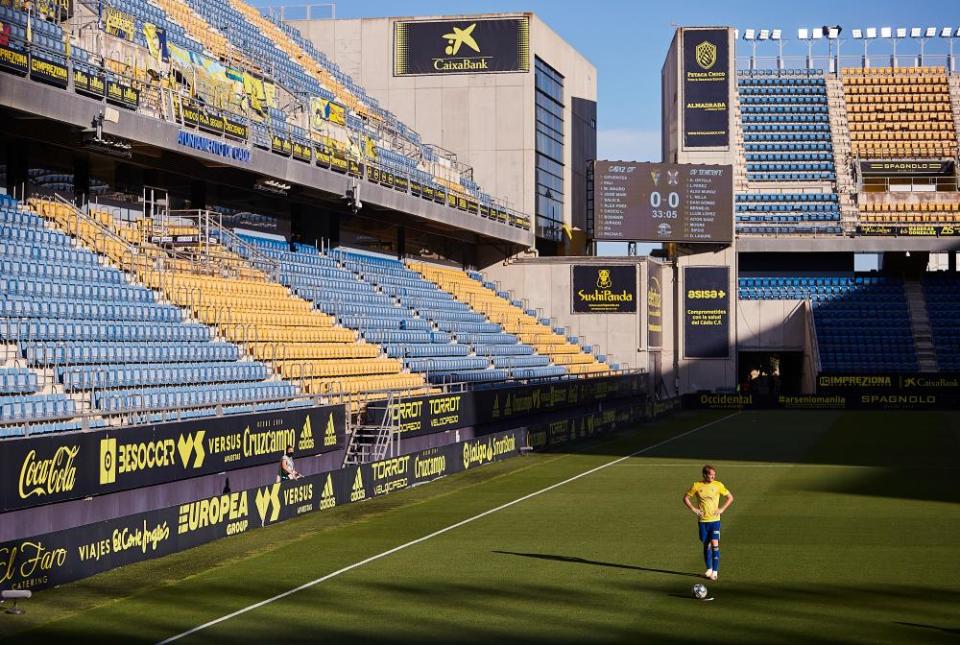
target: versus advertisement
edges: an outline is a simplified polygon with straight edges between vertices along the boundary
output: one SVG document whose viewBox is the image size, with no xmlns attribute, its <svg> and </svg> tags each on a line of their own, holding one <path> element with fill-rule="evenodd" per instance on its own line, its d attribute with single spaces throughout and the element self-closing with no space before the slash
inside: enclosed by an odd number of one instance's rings
<svg viewBox="0 0 960 645">
<path fill-rule="evenodd" d="M 923 175 L 927 176 L 940 175 L 952 175 L 954 171 L 954 161 L 922 160 L 876 160 L 874 161 L 860 161 L 860 172 L 864 175 Z"/>
<path fill-rule="evenodd" d="M 646 291 L 647 313 L 647 349 L 657 349 L 662 348 L 663 318 L 663 298 L 662 265 L 654 262 L 647 262 L 647 287 Z"/>
<path fill-rule="evenodd" d="M 684 29 L 682 33 L 683 41 L 683 60 L 682 81 L 684 105 L 683 110 L 683 148 L 729 147 L 729 107 L 728 102 L 730 85 L 728 29 Z"/>
<path fill-rule="evenodd" d="M 727 289 L 729 285 L 729 269 L 725 267 L 685 267 L 684 272 L 684 358 L 729 358 L 730 321 L 730 298 Z"/>
<path fill-rule="evenodd" d="M 735 410 L 748 409 L 825 410 L 945 410 L 960 409 L 960 396 L 953 393 L 916 392 L 916 394 L 873 392 L 859 394 L 837 393 L 809 395 L 794 395 L 762 396 L 751 394 L 722 394 L 704 393 L 683 395 L 683 409 Z"/>
<path fill-rule="evenodd" d="M 227 491 L 220 495 L 176 506 L 0 544 L 0 589 L 41 589 L 83 578 L 121 566 L 173 553 L 226 536 L 239 534 L 317 510 L 328 510 L 340 505 L 367 499 L 517 455 L 523 436 L 517 431 L 510 431 L 372 463 L 236 492 Z"/>
<path fill-rule="evenodd" d="M 641 395 L 646 391 L 646 374 L 630 374 L 630 375 L 555 382 L 549 384 L 522 386 L 413 398 L 390 405 L 389 412 L 397 421 L 402 438 L 406 438 L 511 419 L 581 405 Z M 375 425 L 381 423 L 387 407 L 385 400 L 368 406 L 368 422 Z"/>
<path fill-rule="evenodd" d="M 454 21 L 395 21 L 394 26 L 394 76 L 458 74 L 476 74 L 500 72 L 529 72 L 529 18 L 525 17 L 486 19 L 470 18 Z"/>
<path fill-rule="evenodd" d="M 5 511 L 169 482 L 196 476 L 279 461 L 287 446 L 293 445 L 297 456 L 306 456 L 343 448 L 345 444 L 345 411 L 341 405 L 186 421 L 150 426 L 71 433 L 4 440 L 0 445 L 0 510 Z"/>
<path fill-rule="evenodd" d="M 572 313 L 633 313 L 637 311 L 637 282 L 635 265 L 599 267 L 595 265 L 572 265 Z"/>
</svg>

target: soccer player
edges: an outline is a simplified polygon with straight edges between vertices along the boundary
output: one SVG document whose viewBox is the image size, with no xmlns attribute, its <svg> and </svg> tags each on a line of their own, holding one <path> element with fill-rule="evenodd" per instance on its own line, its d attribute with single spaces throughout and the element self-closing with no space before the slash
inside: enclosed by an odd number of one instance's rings
<svg viewBox="0 0 960 645">
<path fill-rule="evenodd" d="M 720 517 L 727 510 L 734 500 L 734 496 L 720 481 L 716 480 L 716 469 L 708 464 L 703 467 L 702 472 L 703 479 L 693 483 L 683 497 L 683 504 L 699 518 L 699 538 L 703 546 L 704 561 L 707 567 L 704 577 L 716 581 L 718 576 L 720 557 L 719 541 L 720 535 Z M 698 498 L 696 507 L 690 500 L 694 497 Z M 721 497 L 725 498 L 721 507 L 720 502 Z"/>
</svg>

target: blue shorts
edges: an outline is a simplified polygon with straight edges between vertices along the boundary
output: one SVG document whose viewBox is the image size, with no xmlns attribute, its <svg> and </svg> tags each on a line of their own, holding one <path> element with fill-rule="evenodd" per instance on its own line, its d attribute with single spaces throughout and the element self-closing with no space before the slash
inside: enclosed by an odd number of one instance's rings
<svg viewBox="0 0 960 645">
<path fill-rule="evenodd" d="M 720 536 L 720 520 L 704 522 L 698 522 L 699 528 L 699 538 L 701 543 L 705 543 L 712 540 L 719 540 Z"/>
</svg>

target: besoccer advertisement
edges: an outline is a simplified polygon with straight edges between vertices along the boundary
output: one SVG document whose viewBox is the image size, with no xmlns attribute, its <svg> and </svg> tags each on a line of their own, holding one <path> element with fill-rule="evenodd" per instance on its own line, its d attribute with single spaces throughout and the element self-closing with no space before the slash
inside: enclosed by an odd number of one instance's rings
<svg viewBox="0 0 960 645">
<path fill-rule="evenodd" d="M 637 282 L 635 265 L 620 266 L 573 265 L 571 269 L 572 273 L 572 313 L 635 313 L 637 309 Z"/>
<path fill-rule="evenodd" d="M 529 18 L 525 17 L 485 19 L 473 18 L 451 21 L 398 21 L 394 23 L 394 76 L 529 72 Z"/>
<path fill-rule="evenodd" d="M 684 107 L 683 112 L 683 148 L 729 147 L 729 115 L 730 75 L 728 29 L 683 29 L 682 33 L 683 41 L 683 58 L 682 81 Z"/>
<path fill-rule="evenodd" d="M 278 461 L 288 445 L 293 445 L 297 457 L 313 455 L 345 447 L 345 414 L 343 406 L 339 405 L 216 418 L 122 429 L 113 429 L 4 440 L 0 446 L 0 508 L 4 511 L 125 490 Z"/>
<path fill-rule="evenodd" d="M 83 578 L 121 566 L 173 553 L 227 536 L 240 534 L 318 510 L 329 510 L 343 504 L 361 501 L 517 455 L 524 437 L 520 431 L 508 431 L 367 464 L 309 476 L 296 480 L 270 483 L 244 491 L 230 492 L 163 509 L 136 514 L 47 534 L 0 543 L 0 589 L 42 589 Z"/>
<path fill-rule="evenodd" d="M 684 275 L 684 358 L 724 359 L 729 357 L 730 319 L 729 271 L 727 267 L 685 267 Z"/>
</svg>

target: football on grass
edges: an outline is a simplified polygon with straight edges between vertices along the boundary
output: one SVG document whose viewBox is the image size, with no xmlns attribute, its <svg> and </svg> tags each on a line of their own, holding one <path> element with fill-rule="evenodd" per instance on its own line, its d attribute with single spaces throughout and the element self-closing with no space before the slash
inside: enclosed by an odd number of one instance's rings
<svg viewBox="0 0 960 645">
<path fill-rule="evenodd" d="M 705 585 L 699 583 L 692 586 L 692 594 L 694 598 L 699 599 L 703 599 L 707 597 L 708 591 Z"/>
</svg>

